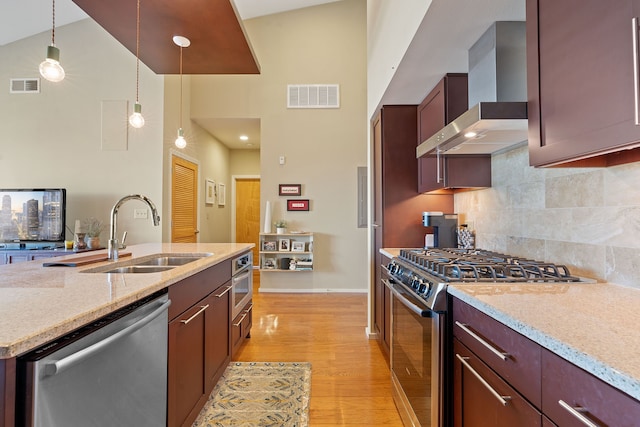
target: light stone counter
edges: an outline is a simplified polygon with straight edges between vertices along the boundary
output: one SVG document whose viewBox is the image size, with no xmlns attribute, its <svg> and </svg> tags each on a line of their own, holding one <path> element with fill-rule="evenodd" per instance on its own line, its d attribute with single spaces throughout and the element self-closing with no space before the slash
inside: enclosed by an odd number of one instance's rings
<svg viewBox="0 0 640 427">
<path fill-rule="evenodd" d="M 173 253 L 192 254 L 210 253 L 214 255 L 160 273 L 128 274 L 82 273 L 110 263 L 106 261 L 79 267 L 43 267 L 43 261 L 63 261 L 88 255 L 86 253 L 0 266 L 0 359 L 10 358 L 26 352 L 75 329 L 209 267 L 252 248 L 254 244 L 238 243 L 210 243 L 192 244 L 159 243 L 129 246 L 121 252 L 131 252 L 131 257 L 122 257 L 117 263 L 127 263 L 130 259 L 148 255 Z M 90 254 L 107 253 L 104 249 Z"/>
<path fill-rule="evenodd" d="M 639 330 L 640 290 L 616 285 L 599 283 L 581 284 L 553 284 L 541 285 L 531 284 L 503 285 L 455 284 L 449 285 L 448 292 L 520 333 L 613 386 L 640 400 L 640 335 Z"/>
</svg>

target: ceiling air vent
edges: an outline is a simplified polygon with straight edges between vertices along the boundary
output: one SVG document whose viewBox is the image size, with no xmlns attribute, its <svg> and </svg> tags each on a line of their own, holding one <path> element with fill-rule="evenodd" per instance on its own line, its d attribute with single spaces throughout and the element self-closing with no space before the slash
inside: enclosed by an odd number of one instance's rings
<svg viewBox="0 0 640 427">
<path fill-rule="evenodd" d="M 40 78 L 18 78 L 16 79 L 10 79 L 10 93 L 40 93 Z"/>
<path fill-rule="evenodd" d="M 316 85 L 287 85 L 287 108 L 339 108 L 339 85 Z"/>
</svg>

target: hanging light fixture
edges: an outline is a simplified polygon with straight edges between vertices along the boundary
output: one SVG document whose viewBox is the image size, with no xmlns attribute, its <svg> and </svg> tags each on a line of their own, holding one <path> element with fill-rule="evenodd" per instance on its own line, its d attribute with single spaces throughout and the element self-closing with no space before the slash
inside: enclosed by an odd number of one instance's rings
<svg viewBox="0 0 640 427">
<path fill-rule="evenodd" d="M 60 51 L 55 45 L 55 0 L 52 0 L 52 7 L 53 11 L 52 16 L 52 39 L 51 44 L 47 49 L 47 58 L 39 65 L 39 71 L 43 78 L 52 82 L 59 82 L 63 80 L 65 76 L 64 70 L 59 62 Z"/>
<path fill-rule="evenodd" d="M 182 60 L 183 48 L 190 47 L 190 41 L 188 38 L 181 36 L 174 36 L 173 41 L 176 45 L 180 47 L 180 126 L 178 130 L 178 136 L 175 141 L 175 146 L 181 149 L 186 147 L 187 143 L 184 137 L 184 132 L 182 126 L 182 120 L 183 90 L 183 58 Z"/>
<path fill-rule="evenodd" d="M 139 62 L 140 64 L 139 55 L 140 33 L 140 0 L 138 0 L 137 3 L 136 35 L 136 101 L 135 101 L 133 113 L 130 115 L 129 120 L 130 125 L 135 128 L 140 128 L 144 126 L 145 122 L 144 118 L 141 113 L 141 105 L 139 102 Z"/>
</svg>

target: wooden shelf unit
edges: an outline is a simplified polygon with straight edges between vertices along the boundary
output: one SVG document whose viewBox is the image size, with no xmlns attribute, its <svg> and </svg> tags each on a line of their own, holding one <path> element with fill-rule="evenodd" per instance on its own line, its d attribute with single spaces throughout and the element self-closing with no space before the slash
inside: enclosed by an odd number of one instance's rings
<svg viewBox="0 0 640 427">
<path fill-rule="evenodd" d="M 313 271 L 313 246 L 314 234 L 310 232 L 290 233 L 281 234 L 273 233 L 260 233 L 260 246 L 259 250 L 260 264 L 260 271 L 271 272 L 294 272 Z M 292 260 L 295 260 L 295 268 L 291 270 L 290 266 Z M 295 246 L 302 246 L 302 250 L 293 250 Z M 286 241 L 287 244 L 283 247 L 282 241 Z"/>
</svg>

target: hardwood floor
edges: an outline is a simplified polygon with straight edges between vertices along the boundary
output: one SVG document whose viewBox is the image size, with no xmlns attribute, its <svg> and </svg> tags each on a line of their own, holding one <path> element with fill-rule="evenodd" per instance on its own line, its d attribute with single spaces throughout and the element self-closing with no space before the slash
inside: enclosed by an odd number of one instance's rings
<svg viewBox="0 0 640 427">
<path fill-rule="evenodd" d="M 367 296 L 362 294 L 275 294 L 258 292 L 259 279 L 254 281 L 253 312 L 253 325 L 250 338 L 234 359 L 240 361 L 282 361 L 286 362 L 307 361 L 312 363 L 312 380 L 310 410 L 310 427 L 336 426 L 403 426 L 392 398 L 389 368 L 376 341 L 368 339 L 365 333 L 367 310 Z"/>
</svg>

